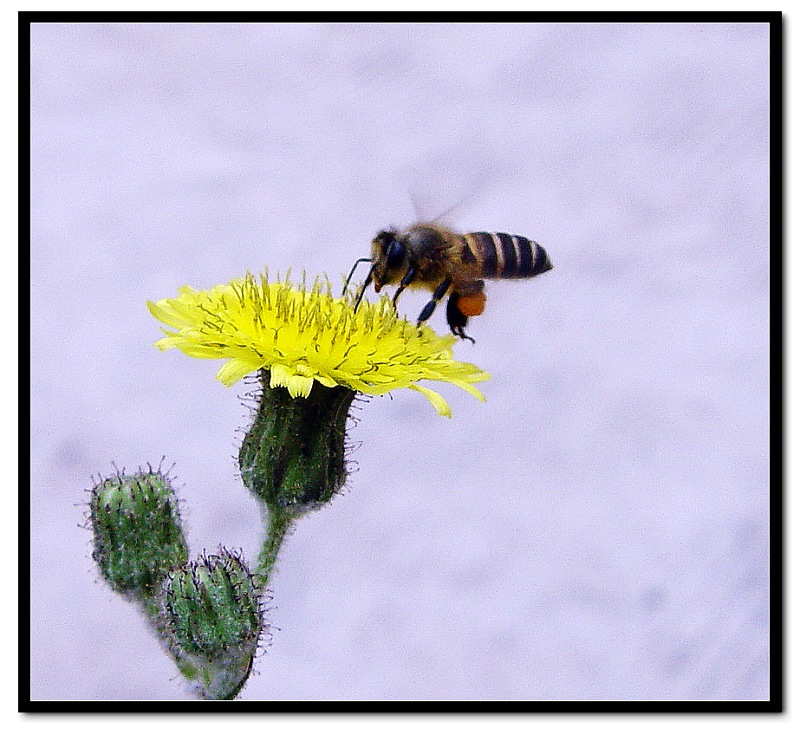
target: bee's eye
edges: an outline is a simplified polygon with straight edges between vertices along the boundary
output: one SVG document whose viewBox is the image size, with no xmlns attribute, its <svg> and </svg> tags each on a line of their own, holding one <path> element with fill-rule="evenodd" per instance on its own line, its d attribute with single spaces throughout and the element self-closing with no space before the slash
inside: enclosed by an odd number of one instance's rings
<svg viewBox="0 0 800 735">
<path fill-rule="evenodd" d="M 386 260 L 387 267 L 391 269 L 399 267 L 402 263 L 405 257 L 405 246 L 397 240 L 395 238 L 390 244 L 387 251 Z"/>
</svg>

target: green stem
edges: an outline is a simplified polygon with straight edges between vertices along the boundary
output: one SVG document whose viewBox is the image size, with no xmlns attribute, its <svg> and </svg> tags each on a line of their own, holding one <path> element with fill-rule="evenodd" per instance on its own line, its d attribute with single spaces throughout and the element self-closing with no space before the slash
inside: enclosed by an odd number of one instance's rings
<svg viewBox="0 0 800 735">
<path fill-rule="evenodd" d="M 262 505 L 262 513 L 266 516 L 264 525 L 268 530 L 258 558 L 258 566 L 254 576 L 255 587 L 259 592 L 263 592 L 267 585 L 270 578 L 282 543 L 293 522 L 292 514 L 280 508 L 267 509 L 267 505 Z"/>
<path fill-rule="evenodd" d="M 206 700 L 232 700 L 236 698 L 247 681 L 252 670 L 253 658 L 252 652 L 233 652 L 229 660 L 212 662 L 201 656 L 194 656 L 181 652 L 177 652 L 173 654 L 176 665 L 181 673 L 193 686 L 193 690 L 196 697 Z"/>
</svg>

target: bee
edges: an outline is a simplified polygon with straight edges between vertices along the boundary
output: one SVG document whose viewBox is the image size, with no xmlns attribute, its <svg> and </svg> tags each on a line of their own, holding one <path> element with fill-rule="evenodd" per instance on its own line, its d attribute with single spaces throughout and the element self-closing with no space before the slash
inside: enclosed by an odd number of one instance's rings
<svg viewBox="0 0 800 735">
<path fill-rule="evenodd" d="M 406 287 L 425 289 L 432 292 L 432 297 L 419 314 L 417 322 L 418 326 L 430 318 L 439 302 L 449 293 L 446 310 L 448 325 L 455 336 L 475 342 L 464 331 L 469 317 L 481 315 L 485 307 L 484 279 L 517 279 L 535 277 L 553 268 L 544 247 L 526 237 L 497 232 L 478 232 L 459 234 L 435 223 L 418 223 L 402 231 L 392 229 L 380 231 L 372 242 L 371 257 L 357 260 L 348 276 L 345 289 L 359 263 L 371 261 L 372 265 L 355 302 L 357 308 L 369 283 L 373 284 L 377 293 L 385 285 L 399 284 L 391 300 L 395 306 L 399 296 Z"/>
</svg>

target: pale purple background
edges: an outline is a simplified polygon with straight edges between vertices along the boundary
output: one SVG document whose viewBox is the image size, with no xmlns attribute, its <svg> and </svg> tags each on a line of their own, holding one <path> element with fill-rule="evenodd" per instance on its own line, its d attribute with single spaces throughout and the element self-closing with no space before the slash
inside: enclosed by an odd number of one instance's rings
<svg viewBox="0 0 800 735">
<path fill-rule="evenodd" d="M 212 378 L 219 365 L 153 349 L 160 332 L 144 301 L 173 295 L 183 283 L 204 288 L 262 267 L 329 274 L 338 281 L 380 228 L 455 209 L 446 220 L 461 230 L 505 229 L 545 244 L 556 268 L 533 282 L 489 283 L 487 312 L 470 325 L 477 344 L 458 344 L 455 354 L 492 372 L 484 403 L 444 386 L 455 417 L 440 419 L 422 397 L 409 391 L 369 401 L 352 436 L 358 468 L 342 497 L 302 522 L 283 549 L 269 619 L 277 628 L 244 699 L 765 699 L 769 688 L 768 459 L 768 29 L 766 25 L 35 25 L 32 29 L 32 696 L 36 699 L 185 699 L 176 671 L 134 609 L 97 580 L 81 505 L 93 474 L 149 462 L 175 464 L 192 551 L 214 550 L 220 542 L 254 559 L 260 538 L 256 507 L 238 481 L 234 457 L 247 415 L 238 398 L 246 387 L 227 389 Z M 424 298 L 411 294 L 403 306 L 414 317 Z M 430 322 L 444 331 L 443 309 Z"/>
</svg>

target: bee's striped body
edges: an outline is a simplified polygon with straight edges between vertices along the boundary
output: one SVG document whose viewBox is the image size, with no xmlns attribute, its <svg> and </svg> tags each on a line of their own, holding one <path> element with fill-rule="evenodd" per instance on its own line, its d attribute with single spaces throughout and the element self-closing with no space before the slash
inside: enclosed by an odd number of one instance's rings
<svg viewBox="0 0 800 735">
<path fill-rule="evenodd" d="M 418 323 L 424 322 L 431 316 L 437 303 L 448 293 L 447 318 L 451 331 L 460 337 L 470 339 L 464 333 L 468 318 L 482 313 L 485 300 L 483 279 L 516 279 L 533 277 L 551 269 L 552 265 L 543 247 L 526 237 L 496 232 L 479 232 L 459 234 L 433 223 L 419 223 L 401 232 L 392 230 L 380 232 L 373 241 L 370 273 L 365 284 L 374 283 L 376 291 L 386 284 L 399 284 L 393 300 L 407 287 L 428 289 L 434 296 L 419 315 Z"/>
<path fill-rule="evenodd" d="M 502 233 L 475 232 L 458 236 L 462 242 L 460 258 L 466 269 L 476 263 L 481 269 L 481 277 L 486 278 L 513 279 L 532 277 L 549 270 L 552 266 L 544 249 L 537 243 L 521 236 Z"/>
</svg>

